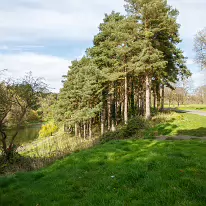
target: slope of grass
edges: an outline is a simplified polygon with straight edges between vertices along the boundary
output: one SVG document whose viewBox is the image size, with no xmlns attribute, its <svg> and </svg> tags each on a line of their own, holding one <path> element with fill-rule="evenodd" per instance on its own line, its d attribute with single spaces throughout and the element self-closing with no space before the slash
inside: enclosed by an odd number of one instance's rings
<svg viewBox="0 0 206 206">
<path fill-rule="evenodd" d="M 0 205 L 8 205 L 13 206 L 22 205 L 43 205 L 64 205 L 95 205 L 110 205 L 114 206 L 121 205 L 179 205 L 205 205 L 206 199 L 206 142 L 196 141 L 167 141 L 163 142 L 144 140 L 123 140 L 121 141 L 112 141 L 78 153 L 75 153 L 51 166 L 36 172 L 26 173 L 19 173 L 13 176 L 5 177 L 0 177 Z"/>
<path fill-rule="evenodd" d="M 158 121 L 161 123 L 159 123 L 153 128 L 149 130 L 147 135 L 148 137 L 154 135 L 152 134 L 160 135 L 173 136 L 180 135 L 184 135 L 202 137 L 206 137 L 206 117 L 204 116 L 189 114 L 180 114 L 172 113 L 174 114 L 160 115 L 154 118 L 154 121 Z"/>
</svg>

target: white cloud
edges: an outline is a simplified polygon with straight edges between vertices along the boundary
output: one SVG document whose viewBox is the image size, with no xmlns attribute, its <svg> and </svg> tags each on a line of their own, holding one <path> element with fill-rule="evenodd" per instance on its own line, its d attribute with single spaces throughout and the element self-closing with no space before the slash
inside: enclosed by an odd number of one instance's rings
<svg viewBox="0 0 206 206">
<path fill-rule="evenodd" d="M 85 0 L 58 0 L 60 1 L 52 0 L 9 0 L 0 2 L 0 43 L 13 42 L 25 42 L 31 44 L 42 40 L 65 41 L 63 40 L 72 41 L 91 41 L 93 37 L 98 31 L 98 26 L 104 17 L 104 13 L 108 13 L 113 10 L 117 11 L 124 12 L 124 0 L 89 0 L 85 2 Z M 168 3 L 179 10 L 180 14 L 178 20 L 181 25 L 180 33 L 183 39 L 192 39 L 198 30 L 202 29 L 205 26 L 204 19 L 206 19 L 206 11 L 205 13 L 206 4 L 206 0 L 168 0 Z"/>
<path fill-rule="evenodd" d="M 31 41 L 36 41 L 44 39 L 67 40 L 90 40 L 94 37 L 92 36 L 97 33 L 99 24 L 102 20 L 105 12 L 110 12 L 114 9 L 123 11 L 123 7 L 124 1 L 122 0 L 104 1 L 88 0 L 85 4 L 85 0 L 72 0 L 74 1 L 62 0 L 58 1 L 54 0 L 32 0 L 28 1 L 22 0 L 15 1 L 13 5 L 11 0 L 9 4 L 7 3 L 0 3 L 0 41 Z"/>
<path fill-rule="evenodd" d="M 25 74 L 26 71 L 32 71 L 35 76 L 43 76 L 52 87 L 59 88 L 61 84 L 61 76 L 67 72 L 69 61 L 62 58 L 49 55 L 40 55 L 35 53 L 38 47 L 44 47 L 41 42 L 47 41 L 54 42 L 57 46 L 59 41 L 79 42 L 84 41 L 92 41 L 93 37 L 98 31 L 98 26 L 104 17 L 104 13 L 109 13 L 113 10 L 117 11 L 124 12 L 124 0 L 51 0 L 8 0 L 0 2 L 0 52 L 6 52 L 10 54 L 4 54 L 0 54 L 0 70 L 7 68 L 12 76 L 16 78 Z M 180 33 L 186 45 L 190 45 L 186 48 L 186 52 L 192 59 L 192 52 L 191 43 L 197 31 L 201 29 L 205 26 L 206 12 L 205 13 L 206 4 L 206 0 L 168 0 L 168 3 L 179 10 L 180 14 L 178 20 L 181 25 Z M 195 86 L 201 82 L 202 74 L 197 72 L 194 75 Z M 187 60 L 187 66 L 193 68 L 195 65 L 191 58 Z M 34 53 L 23 53 L 20 51 L 28 49 Z M 20 52 L 17 55 L 10 52 Z M 83 56 L 80 52 L 77 58 Z M 48 50 L 45 47 L 45 52 Z M 55 51 L 56 55 L 59 52 Z"/>
<path fill-rule="evenodd" d="M 168 0 L 168 3 L 172 5 L 174 9 L 175 8 L 178 9 L 180 13 L 178 18 L 178 22 L 181 24 L 180 33 L 182 38 L 193 39 L 195 34 L 200 30 L 206 26 L 205 24 L 206 14 L 205 7 L 206 9 L 206 1 L 204 0 Z"/>
<path fill-rule="evenodd" d="M 0 2 L 0 42 L 11 41 L 28 41 L 30 42 L 44 39 L 66 40 L 70 41 L 75 40 L 92 40 L 93 35 L 97 33 L 99 24 L 102 20 L 104 16 L 104 13 L 108 13 L 114 10 L 124 12 L 124 0 L 86 0 L 61 0 L 57 1 L 55 0 L 9 0 Z M 205 26 L 204 19 L 206 19 L 206 11 L 205 13 L 206 4 L 206 0 L 168 0 L 168 3 L 179 10 L 180 14 L 178 18 L 179 23 L 182 25 L 180 31 L 182 38 L 193 38 L 197 31 L 201 29 Z"/>
<path fill-rule="evenodd" d="M 200 86 L 206 85 L 206 71 L 201 71 L 197 72 L 192 75 L 192 79 L 194 83 L 194 85 L 196 88 Z"/>
<path fill-rule="evenodd" d="M 53 91 L 58 91 L 61 85 L 62 75 L 66 74 L 68 70 L 68 66 L 70 65 L 70 61 L 69 61 L 65 59 L 53 56 L 42 55 L 33 53 L 20 53 L 18 54 L 8 54 L 0 55 L 0 70 L 7 69 L 7 73 L 6 75 L 7 77 L 11 77 L 17 79 L 23 77 L 26 73 L 30 71 L 32 72 L 34 76 L 39 77 L 43 77 L 50 87 L 53 88 Z"/>
<path fill-rule="evenodd" d="M 194 64 L 194 60 L 192 59 L 187 59 L 187 65 L 193 65 Z"/>
</svg>

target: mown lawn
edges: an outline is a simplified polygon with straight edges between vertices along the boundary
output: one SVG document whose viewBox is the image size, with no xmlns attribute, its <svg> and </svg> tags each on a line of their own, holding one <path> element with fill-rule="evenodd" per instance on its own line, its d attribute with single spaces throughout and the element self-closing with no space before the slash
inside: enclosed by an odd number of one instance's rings
<svg viewBox="0 0 206 206">
<path fill-rule="evenodd" d="M 182 105 L 178 108 L 181 110 L 193 110 L 206 111 L 206 105 L 204 104 L 193 104 L 189 105 Z"/>
<path fill-rule="evenodd" d="M 119 205 L 153 205 L 151 206 L 160 205 L 175 205 L 179 206 L 188 205 L 200 206 L 205 205 L 206 201 L 206 142 L 197 141 L 161 141 L 139 140 L 123 140 L 121 141 L 112 141 L 78 153 L 75 153 L 62 160 L 57 162 L 51 166 L 36 172 L 24 173 L 19 173 L 12 176 L 0 178 L 0 205 L 4 206 L 33 205 L 49 206 L 56 205 L 75 205 L 79 206 L 83 205 L 106 206 L 110 205 L 114 206 Z"/>
<path fill-rule="evenodd" d="M 190 104 L 188 105 L 180 105 L 179 107 L 176 105 L 172 105 L 169 107 L 175 107 L 181 110 L 193 110 L 206 111 L 206 104 Z M 165 108 L 168 108 L 169 106 L 170 105 L 165 105 Z"/>
<path fill-rule="evenodd" d="M 174 114 L 167 115 L 163 115 L 163 119 L 161 123 L 158 124 L 148 132 L 147 136 L 151 136 L 151 133 L 155 133 L 158 135 L 174 136 L 181 135 L 191 136 L 202 137 L 206 137 L 206 117 L 204 116 L 189 114 L 186 113 L 182 114 L 178 114 L 174 113 Z"/>
</svg>

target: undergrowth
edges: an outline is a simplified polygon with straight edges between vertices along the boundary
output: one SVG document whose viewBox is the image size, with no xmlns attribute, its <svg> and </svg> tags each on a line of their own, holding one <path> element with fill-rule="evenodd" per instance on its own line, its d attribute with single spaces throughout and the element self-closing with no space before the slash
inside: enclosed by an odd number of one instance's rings
<svg viewBox="0 0 206 206">
<path fill-rule="evenodd" d="M 151 126 L 149 121 L 144 118 L 140 116 L 139 117 L 135 117 L 129 120 L 127 125 L 124 125 L 119 128 L 117 128 L 117 130 L 113 132 L 108 132 L 104 134 L 101 138 L 101 142 L 103 143 L 112 140 L 125 139 L 136 138 L 134 139 L 142 138 L 144 134 L 145 130 L 149 129 L 150 127 Z"/>
</svg>

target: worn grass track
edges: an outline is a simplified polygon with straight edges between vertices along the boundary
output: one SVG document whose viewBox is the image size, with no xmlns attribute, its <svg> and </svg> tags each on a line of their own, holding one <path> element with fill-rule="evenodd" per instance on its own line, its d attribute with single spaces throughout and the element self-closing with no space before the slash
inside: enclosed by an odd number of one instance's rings
<svg viewBox="0 0 206 206">
<path fill-rule="evenodd" d="M 120 141 L 112 141 L 78 153 L 75 153 L 60 161 L 58 161 L 51 166 L 36 172 L 24 173 L 19 173 L 12 176 L 0 178 L 0 205 L 8 205 L 12 206 L 25 205 L 25 206 L 32 205 L 64 205 L 106 205 L 170 205 L 201 205 L 205 205 L 206 199 L 206 142 L 194 140 L 190 141 L 166 141 L 162 142 L 146 140 L 124 140 Z"/>
</svg>

